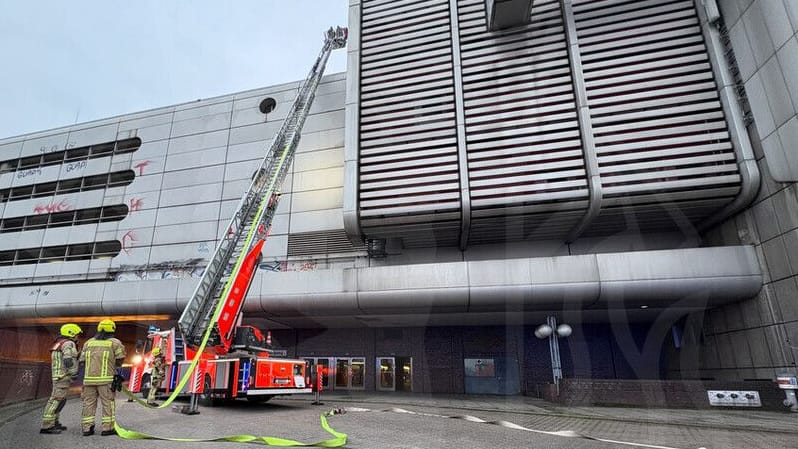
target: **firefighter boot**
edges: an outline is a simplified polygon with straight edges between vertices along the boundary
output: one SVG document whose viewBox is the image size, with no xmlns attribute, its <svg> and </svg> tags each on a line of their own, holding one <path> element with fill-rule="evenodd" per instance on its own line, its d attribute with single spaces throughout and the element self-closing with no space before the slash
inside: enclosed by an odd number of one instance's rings
<svg viewBox="0 0 798 449">
<path fill-rule="evenodd" d="M 95 431 L 95 428 L 93 424 L 87 431 L 83 431 L 82 434 L 84 436 L 89 436 L 94 435 Z"/>
<path fill-rule="evenodd" d="M 55 427 L 49 427 L 51 428 L 41 429 L 40 430 L 40 434 L 60 434 L 61 432 L 61 430 L 59 428 Z"/>
</svg>

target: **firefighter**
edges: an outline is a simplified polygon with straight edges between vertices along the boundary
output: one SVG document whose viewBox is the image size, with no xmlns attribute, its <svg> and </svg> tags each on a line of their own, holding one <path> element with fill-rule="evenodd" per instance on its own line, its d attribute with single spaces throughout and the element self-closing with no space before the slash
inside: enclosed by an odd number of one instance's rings
<svg viewBox="0 0 798 449">
<path fill-rule="evenodd" d="M 47 434 L 58 434 L 67 428 L 60 423 L 58 419 L 61 411 L 65 405 L 67 393 L 72 382 L 76 378 L 78 371 L 78 362 L 79 352 L 77 346 L 77 339 L 83 330 L 75 323 L 67 323 L 60 327 L 60 333 L 51 349 L 52 392 L 44 410 L 40 433 Z"/>
<path fill-rule="evenodd" d="M 117 434 L 114 429 L 115 417 L 115 392 L 110 388 L 116 374 L 116 369 L 120 367 L 125 356 L 125 349 L 122 343 L 114 337 L 116 326 L 115 322 L 109 319 L 104 319 L 97 325 L 97 333 L 94 337 L 87 340 L 80 355 L 80 361 L 85 362 L 82 397 L 83 405 L 81 424 L 83 436 L 93 435 L 95 427 L 95 417 L 98 396 L 102 406 L 102 428 L 101 435 L 105 436 Z"/>
<path fill-rule="evenodd" d="M 165 372 L 165 357 L 160 347 L 156 346 L 152 351 L 153 360 L 152 360 L 151 383 L 147 401 L 147 404 L 155 406 L 158 405 L 155 401 L 156 392 L 164 378 Z"/>
</svg>

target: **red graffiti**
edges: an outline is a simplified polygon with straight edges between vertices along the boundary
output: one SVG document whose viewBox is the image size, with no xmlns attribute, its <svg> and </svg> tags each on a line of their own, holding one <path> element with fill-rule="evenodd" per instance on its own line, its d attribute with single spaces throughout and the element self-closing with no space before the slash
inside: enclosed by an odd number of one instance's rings
<svg viewBox="0 0 798 449">
<path fill-rule="evenodd" d="M 143 175 L 144 168 L 148 166 L 148 165 L 152 163 L 152 161 L 146 160 L 133 165 L 135 166 L 133 167 L 138 169 L 138 174 L 139 176 Z"/>
<path fill-rule="evenodd" d="M 134 211 L 140 211 L 143 205 L 143 199 L 139 198 L 131 198 L 129 202 L 130 205 L 129 209 L 129 213 L 131 213 Z"/>
<path fill-rule="evenodd" d="M 122 249 L 126 254 L 130 255 L 132 252 L 132 244 L 138 240 L 136 234 L 132 230 L 126 232 L 121 239 Z"/>
<path fill-rule="evenodd" d="M 41 204 L 37 204 L 33 209 L 34 214 L 55 213 L 69 211 L 73 208 L 66 200 L 63 200 L 58 203 L 54 203 L 46 205 Z"/>
</svg>

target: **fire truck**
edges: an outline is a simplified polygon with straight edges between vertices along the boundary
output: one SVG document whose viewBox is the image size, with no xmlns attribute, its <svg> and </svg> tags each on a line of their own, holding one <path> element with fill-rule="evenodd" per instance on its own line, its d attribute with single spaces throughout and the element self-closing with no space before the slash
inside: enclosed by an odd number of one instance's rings
<svg viewBox="0 0 798 449">
<path fill-rule="evenodd" d="M 151 386 L 152 348 L 160 347 L 167 361 L 165 377 L 158 390 L 170 395 L 189 395 L 192 401 L 183 411 L 190 414 L 197 413 L 197 403 L 210 406 L 226 399 L 245 398 L 251 401 L 264 402 L 278 395 L 313 392 L 304 360 L 275 358 L 271 355 L 270 338 L 254 327 L 241 325 L 243 304 L 261 259 L 261 250 L 268 237 L 274 215 L 280 199 L 279 189 L 288 172 L 298 145 L 302 128 L 307 117 L 331 51 L 346 46 L 347 28 L 336 27 L 327 30 L 323 47 L 308 75 L 302 84 L 286 118 L 252 177 L 251 185 L 241 199 L 200 280 L 179 319 L 177 327 L 169 330 L 151 329 L 141 357 L 132 367 L 128 386 L 129 392 L 147 394 Z"/>
</svg>

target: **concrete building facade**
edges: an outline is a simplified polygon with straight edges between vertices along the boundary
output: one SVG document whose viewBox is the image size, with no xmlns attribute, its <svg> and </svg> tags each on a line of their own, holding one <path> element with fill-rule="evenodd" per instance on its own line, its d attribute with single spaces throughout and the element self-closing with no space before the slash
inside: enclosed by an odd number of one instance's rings
<svg viewBox="0 0 798 449">
<path fill-rule="evenodd" d="M 272 331 L 277 350 L 332 367 L 327 388 L 457 393 L 539 394 L 552 379 L 548 343 L 533 336 L 535 327 L 551 315 L 575 328 L 572 336 L 560 340 L 565 378 L 765 380 L 796 367 L 798 264 L 792 250 L 798 243 L 798 151 L 798 9 L 791 0 L 719 1 L 685 0 L 528 0 L 528 17 L 509 25 L 496 4 L 479 0 L 350 0 L 348 72 L 324 77 L 309 117 L 245 311 L 247 321 Z M 132 339 L 142 337 L 148 325 L 173 326 L 296 92 L 296 82 L 0 140 L 0 319 L 4 327 L 52 326 L 68 318 L 80 321 L 115 316 Z"/>
</svg>

